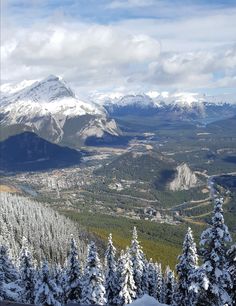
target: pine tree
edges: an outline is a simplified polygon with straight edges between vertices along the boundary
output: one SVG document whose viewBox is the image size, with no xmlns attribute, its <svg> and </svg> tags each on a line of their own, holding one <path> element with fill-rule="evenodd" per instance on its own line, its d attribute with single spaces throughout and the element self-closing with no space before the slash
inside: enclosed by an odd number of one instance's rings
<svg viewBox="0 0 236 306">
<path fill-rule="evenodd" d="M 138 241 L 138 237 L 136 227 L 133 228 L 133 232 L 130 250 L 131 259 L 133 266 L 134 279 L 136 288 L 137 296 L 137 297 L 141 297 L 143 294 L 142 282 L 144 265 L 144 255 L 142 249 L 141 245 L 140 247 L 140 242 Z"/>
<path fill-rule="evenodd" d="M 66 283 L 65 278 L 66 280 L 66 274 L 64 270 L 62 268 L 60 264 L 55 264 L 52 270 L 52 276 L 53 280 L 55 283 L 57 287 L 58 295 L 57 293 L 58 299 L 57 297 L 58 301 L 62 304 L 64 304 L 66 303 L 65 298 L 65 287 Z"/>
<path fill-rule="evenodd" d="M 165 273 L 165 303 L 169 305 L 173 305 L 174 304 L 175 286 L 175 279 L 173 271 L 167 266 Z"/>
<path fill-rule="evenodd" d="M 143 261 L 144 265 L 143 266 L 142 283 L 142 290 L 143 294 L 149 294 L 149 283 L 148 266 L 149 263 L 146 258 L 144 258 Z"/>
<path fill-rule="evenodd" d="M 35 286 L 35 301 L 34 301 L 36 305 L 51 306 L 60 306 L 61 304 L 58 299 L 58 289 L 54 281 L 51 277 L 49 269 L 48 264 L 45 260 L 44 262 L 41 269 L 38 274 L 38 279 Z"/>
<path fill-rule="evenodd" d="M 111 305 L 115 304 L 117 300 L 118 291 L 117 272 L 117 264 L 115 259 L 116 253 L 116 249 L 113 245 L 112 239 L 112 235 L 110 233 L 108 240 L 108 244 L 107 249 L 105 255 L 105 261 L 106 265 L 105 274 L 105 286 L 107 303 Z"/>
<path fill-rule="evenodd" d="M 157 278 L 156 283 L 157 281 L 157 290 L 156 288 L 157 294 L 157 300 L 160 302 L 164 302 L 165 298 L 164 300 L 163 293 L 163 280 L 162 269 L 161 264 L 156 264 Z"/>
<path fill-rule="evenodd" d="M 92 241 L 88 247 L 88 252 L 85 270 L 84 277 L 82 293 L 82 297 L 81 304 L 95 304 L 102 305 L 106 304 L 105 292 L 104 281 L 104 277 L 100 260 L 98 256 L 96 247 L 94 243 Z"/>
<path fill-rule="evenodd" d="M 223 200 L 222 198 L 216 198 L 214 208 L 211 227 L 206 230 L 202 233 L 201 240 L 200 244 L 202 245 L 203 267 L 205 269 L 208 280 L 208 285 L 207 289 L 202 291 L 200 301 L 208 305 L 220 306 L 225 305 L 231 305 L 231 299 L 229 293 L 229 289 L 231 286 L 231 280 L 229 272 L 227 270 L 226 254 L 227 250 L 227 245 L 231 240 L 231 238 L 227 227 L 224 223 L 223 210 L 222 208 Z"/>
<path fill-rule="evenodd" d="M 153 297 L 156 298 L 157 298 L 157 280 L 156 269 L 154 264 L 151 258 L 148 265 L 148 284 L 149 282 L 148 289 L 148 294 Z"/>
<path fill-rule="evenodd" d="M 82 285 L 81 281 L 82 279 L 82 275 L 81 266 L 78 257 L 78 252 L 76 244 L 74 238 L 71 238 L 70 252 L 67 261 L 65 280 L 65 300 L 67 303 L 70 302 L 79 302 L 81 298 L 82 290 Z"/>
<path fill-rule="evenodd" d="M 121 254 L 118 263 L 118 273 L 119 292 L 117 302 L 118 305 L 130 304 L 136 297 L 136 288 L 133 276 L 133 272 L 132 263 L 129 250 L 127 250 L 126 253 L 121 252 Z"/>
<path fill-rule="evenodd" d="M 28 248 L 26 240 L 24 238 L 22 247 L 19 258 L 19 277 L 20 275 L 19 283 L 21 288 L 20 293 L 20 298 L 21 302 L 29 304 L 33 304 L 34 303 L 35 295 L 34 297 L 35 289 L 35 271 L 31 254 L 28 249 Z"/>
<path fill-rule="evenodd" d="M 13 263 L 12 259 L 9 254 L 8 248 L 5 246 L 1 245 L 0 248 L 0 264 L 1 284 L 3 293 L 5 299 L 13 301 L 17 301 L 19 300 L 19 296 L 20 288 L 18 284 L 19 278 L 18 272 L 16 268 Z"/>
<path fill-rule="evenodd" d="M 229 250 L 228 249 L 227 256 L 227 267 L 230 274 L 231 275 L 232 285 L 230 289 L 230 293 L 232 300 L 233 305 L 236 305 L 236 244 L 233 244 Z"/>
<path fill-rule="evenodd" d="M 195 243 L 193 237 L 191 228 L 188 228 L 183 244 L 183 250 L 182 254 L 178 257 L 179 261 L 176 267 L 178 278 L 178 283 L 175 296 L 175 301 L 176 305 L 188 306 L 192 304 L 191 300 L 192 298 L 192 294 L 190 290 L 192 277 L 195 272 L 197 268 L 198 262 L 198 257 Z"/>
</svg>

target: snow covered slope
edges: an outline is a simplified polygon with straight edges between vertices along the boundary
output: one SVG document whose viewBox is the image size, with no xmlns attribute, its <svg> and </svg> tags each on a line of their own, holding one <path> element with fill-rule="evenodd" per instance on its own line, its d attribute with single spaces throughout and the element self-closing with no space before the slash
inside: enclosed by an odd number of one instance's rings
<svg viewBox="0 0 236 306">
<path fill-rule="evenodd" d="M 14 86 L 6 85 L 1 88 L 2 95 L 0 105 L 0 114 L 1 126 L 5 127 L 10 126 L 24 125 L 30 127 L 41 136 L 47 139 L 58 143 L 63 142 L 67 142 L 68 138 L 73 141 L 77 142 L 90 136 L 102 137 L 104 133 L 114 135 L 118 135 L 118 130 L 114 120 L 108 120 L 106 112 L 104 108 L 91 102 L 86 102 L 79 100 L 65 81 L 54 75 L 51 75 L 41 81 L 31 82 L 25 82 Z M 71 121 L 69 125 L 68 123 L 73 118 L 73 128 L 70 129 Z M 66 138 L 64 131 L 65 124 L 67 126 L 66 131 Z"/>
</svg>

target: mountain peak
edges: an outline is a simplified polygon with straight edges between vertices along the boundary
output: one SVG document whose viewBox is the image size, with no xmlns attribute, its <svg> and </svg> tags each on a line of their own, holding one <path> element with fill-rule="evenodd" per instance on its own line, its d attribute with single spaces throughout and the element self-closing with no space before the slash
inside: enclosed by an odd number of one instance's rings
<svg viewBox="0 0 236 306">
<path fill-rule="evenodd" d="M 49 75 L 44 79 L 42 80 L 45 81 L 59 81 L 60 79 L 61 78 L 55 75 L 51 74 Z"/>
</svg>

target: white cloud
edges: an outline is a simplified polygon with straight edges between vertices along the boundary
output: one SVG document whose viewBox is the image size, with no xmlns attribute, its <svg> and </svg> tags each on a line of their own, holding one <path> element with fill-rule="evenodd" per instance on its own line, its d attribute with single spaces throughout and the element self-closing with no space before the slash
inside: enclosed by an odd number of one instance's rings
<svg viewBox="0 0 236 306">
<path fill-rule="evenodd" d="M 39 79 L 51 74 L 61 75 L 81 92 L 98 91 L 155 91 L 173 89 L 193 89 L 221 87 L 228 88 L 235 86 L 236 70 L 236 44 L 235 40 L 236 16 L 236 8 L 228 8 L 193 12 L 193 8 L 187 8 L 191 14 L 172 19 L 162 18 L 144 18 L 126 19 L 104 25 L 98 23 L 73 19 L 69 21 L 62 15 L 51 18 L 38 20 L 32 25 L 22 25 L 14 22 L 14 17 L 4 21 L 5 26 L 1 38 L 1 56 L 2 78 L 4 82 L 19 81 L 26 79 Z M 140 8 L 152 5 L 155 1 L 131 0 L 127 1 L 113 1 L 109 4 L 115 9 L 123 6 Z M 167 12 L 173 12 L 177 8 L 170 7 Z"/>
</svg>

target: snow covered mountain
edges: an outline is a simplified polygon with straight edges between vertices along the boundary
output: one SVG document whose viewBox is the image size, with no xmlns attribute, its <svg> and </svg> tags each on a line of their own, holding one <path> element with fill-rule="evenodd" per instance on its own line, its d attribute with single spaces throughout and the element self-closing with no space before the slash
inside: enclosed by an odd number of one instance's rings
<svg viewBox="0 0 236 306">
<path fill-rule="evenodd" d="M 154 92 L 147 92 L 147 93 L 135 95 L 127 95 L 123 96 L 119 95 L 103 96 L 99 99 L 110 115 L 116 116 L 133 115 L 155 115 L 161 113 L 170 118 L 179 119 L 186 119 L 188 120 L 214 116 L 218 115 L 221 120 L 221 114 L 224 117 L 229 117 L 236 114 L 236 98 L 232 95 L 211 96 L 201 95 L 197 93 L 181 92 L 182 93 Z"/>
<path fill-rule="evenodd" d="M 75 94 L 65 81 L 54 75 L 51 75 L 41 81 L 30 82 L 26 82 L 13 86 L 8 84 L 1 87 L 0 116 L 1 127 L 5 130 L 9 131 L 9 127 L 15 127 L 14 130 L 22 131 L 30 128 L 30 129 L 46 139 L 54 142 L 75 145 L 79 144 L 91 136 L 96 137 L 101 137 L 105 134 L 117 136 L 119 133 L 115 121 L 107 119 L 107 113 L 103 107 L 91 102 L 85 102 L 78 99 Z"/>
</svg>

